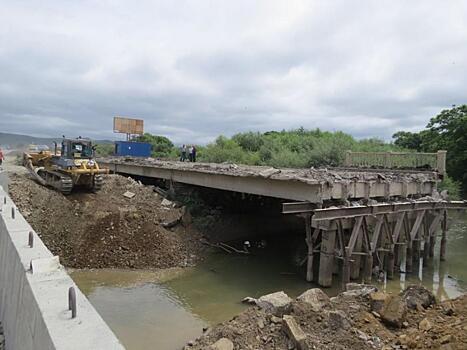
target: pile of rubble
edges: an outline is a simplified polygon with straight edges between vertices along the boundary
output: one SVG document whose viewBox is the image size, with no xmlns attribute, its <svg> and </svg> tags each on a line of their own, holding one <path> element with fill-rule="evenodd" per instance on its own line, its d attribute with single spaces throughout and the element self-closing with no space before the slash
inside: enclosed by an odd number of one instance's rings
<svg viewBox="0 0 467 350">
<path fill-rule="evenodd" d="M 295 300 L 290 299 L 283 291 L 266 295 L 258 299 L 246 298 L 245 302 L 256 304 L 234 318 L 212 329 L 208 329 L 203 336 L 187 345 L 184 349 L 211 349 L 216 350 L 251 349 L 297 349 L 301 350 L 314 349 L 437 349 L 450 350 L 467 348 L 467 296 L 437 304 L 433 294 L 423 287 L 413 286 L 396 295 L 378 291 L 374 286 L 349 283 L 346 291 L 331 299 L 321 290 L 317 288 L 306 291 Z"/>
<path fill-rule="evenodd" d="M 101 192 L 93 193 L 78 190 L 69 196 L 65 196 L 53 190 L 38 184 L 24 175 L 11 175 L 10 194 L 22 213 L 50 250 L 60 257 L 61 262 L 67 267 L 80 268 L 126 267 L 133 268 L 163 268 L 192 265 L 197 259 L 201 248 L 200 235 L 190 226 L 190 218 L 184 209 L 153 191 L 152 186 L 145 186 L 135 180 L 117 175 L 107 175 Z"/>
</svg>

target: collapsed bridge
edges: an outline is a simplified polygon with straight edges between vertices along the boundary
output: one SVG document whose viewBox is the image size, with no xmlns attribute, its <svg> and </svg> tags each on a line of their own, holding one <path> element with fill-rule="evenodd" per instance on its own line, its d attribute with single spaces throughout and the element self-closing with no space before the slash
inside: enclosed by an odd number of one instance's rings
<svg viewBox="0 0 467 350">
<path fill-rule="evenodd" d="M 446 235 L 448 223 L 447 210 L 467 209 L 467 202 L 451 202 L 440 196 L 436 190 L 437 184 L 445 174 L 446 151 L 435 153 L 395 153 L 389 152 L 363 153 L 347 152 L 343 168 L 279 169 L 268 167 L 228 164 L 192 163 L 165 161 L 148 158 L 144 159 L 117 157 L 101 159 L 99 163 L 115 173 L 167 180 L 168 184 L 182 183 L 216 189 L 283 199 L 283 213 L 299 215 L 305 218 L 306 242 L 308 248 L 307 263 L 307 281 L 317 281 L 323 287 L 331 286 L 334 273 L 339 270 L 343 283 L 353 280 L 370 280 L 375 266 L 386 273 L 388 278 L 393 278 L 394 273 L 404 264 L 407 272 L 416 271 L 421 259 L 424 266 L 433 257 L 437 231 L 442 228 L 442 236 L 440 252 L 441 260 L 445 258 Z"/>
</svg>

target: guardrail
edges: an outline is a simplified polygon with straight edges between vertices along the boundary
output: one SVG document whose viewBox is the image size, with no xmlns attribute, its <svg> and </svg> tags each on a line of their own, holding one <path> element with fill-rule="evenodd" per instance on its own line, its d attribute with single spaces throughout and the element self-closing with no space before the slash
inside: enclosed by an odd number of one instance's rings
<svg viewBox="0 0 467 350">
<path fill-rule="evenodd" d="M 430 170 L 437 171 L 440 175 L 444 175 L 446 171 L 446 157 L 447 151 L 441 150 L 436 153 L 425 153 L 393 152 L 357 152 L 347 151 L 346 154 L 344 164 L 347 167 L 374 168 L 386 168 Z"/>
</svg>

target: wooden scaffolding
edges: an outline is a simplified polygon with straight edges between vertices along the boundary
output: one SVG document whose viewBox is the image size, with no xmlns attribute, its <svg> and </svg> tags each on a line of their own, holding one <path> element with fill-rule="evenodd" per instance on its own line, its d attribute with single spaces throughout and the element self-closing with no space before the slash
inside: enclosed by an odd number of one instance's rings
<svg viewBox="0 0 467 350">
<path fill-rule="evenodd" d="M 419 264 L 428 265 L 434 254 L 437 234 L 441 228 L 440 261 L 446 260 L 446 239 L 448 223 L 448 210 L 458 210 L 467 209 L 467 201 L 414 201 L 406 202 L 383 203 L 365 206 L 316 208 L 316 204 L 300 202 L 283 204 L 283 214 L 299 214 L 305 218 L 306 226 L 306 242 L 308 249 L 306 276 L 307 281 L 313 281 L 324 287 L 331 287 L 335 273 L 340 272 L 341 280 L 344 285 L 352 280 L 370 282 L 375 271 L 384 271 L 388 279 L 392 279 L 401 267 L 402 258 L 405 257 L 405 272 L 418 271 Z"/>
</svg>

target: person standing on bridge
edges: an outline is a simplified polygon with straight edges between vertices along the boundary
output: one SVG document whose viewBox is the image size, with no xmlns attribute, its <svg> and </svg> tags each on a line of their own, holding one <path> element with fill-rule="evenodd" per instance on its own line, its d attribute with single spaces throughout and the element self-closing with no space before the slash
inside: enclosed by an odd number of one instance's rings
<svg viewBox="0 0 467 350">
<path fill-rule="evenodd" d="M 188 158 L 190 162 L 193 162 L 193 149 L 194 149 L 192 145 L 191 145 L 188 150 Z"/>
<path fill-rule="evenodd" d="M 195 145 L 193 145 L 192 148 L 192 162 L 196 162 L 196 153 L 197 151 Z"/>
<path fill-rule="evenodd" d="M 183 144 L 180 149 L 181 154 L 180 159 L 180 161 L 184 162 L 186 160 L 187 156 L 187 148 L 185 144 Z"/>
</svg>

